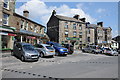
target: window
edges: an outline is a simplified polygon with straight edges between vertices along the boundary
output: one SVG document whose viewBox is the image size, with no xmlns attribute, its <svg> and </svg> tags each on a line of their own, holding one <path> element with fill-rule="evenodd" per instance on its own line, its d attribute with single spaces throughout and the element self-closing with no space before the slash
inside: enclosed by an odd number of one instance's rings
<svg viewBox="0 0 120 80">
<path fill-rule="evenodd" d="M 68 29 L 68 22 L 65 22 L 65 29 Z"/>
<path fill-rule="evenodd" d="M 3 16 L 3 23 L 4 25 L 8 25 L 9 19 L 9 15 L 4 13 Z"/>
<path fill-rule="evenodd" d="M 73 29 L 76 30 L 76 24 L 73 24 Z"/>
<path fill-rule="evenodd" d="M 90 37 L 88 37 L 88 42 L 90 42 Z"/>
<path fill-rule="evenodd" d="M 82 38 L 82 35 L 79 35 L 79 38 Z"/>
<path fill-rule="evenodd" d="M 8 0 L 4 0 L 3 6 L 5 7 L 3 8 L 9 9 L 9 1 Z"/>
<path fill-rule="evenodd" d="M 82 32 L 79 32 L 79 35 L 82 35 Z"/>
<path fill-rule="evenodd" d="M 90 34 L 90 29 L 88 29 L 88 34 Z"/>
<path fill-rule="evenodd" d="M 25 25 L 24 29 L 27 30 L 28 30 L 28 22 L 26 22 Z"/>
<path fill-rule="evenodd" d="M 65 37 L 68 37 L 68 31 L 65 31 Z"/>
<path fill-rule="evenodd" d="M 73 37 L 76 37 L 77 36 L 77 32 L 75 30 L 73 33 Z"/>
<path fill-rule="evenodd" d="M 25 21 L 21 20 L 21 29 L 24 29 L 24 22 Z"/>
<path fill-rule="evenodd" d="M 80 23 L 79 28 L 81 31 L 82 29 L 82 25 Z"/>
<path fill-rule="evenodd" d="M 33 28 L 33 26 L 30 26 L 31 31 Z"/>
<path fill-rule="evenodd" d="M 37 25 L 35 25 L 34 30 L 34 32 L 37 32 Z"/>
</svg>

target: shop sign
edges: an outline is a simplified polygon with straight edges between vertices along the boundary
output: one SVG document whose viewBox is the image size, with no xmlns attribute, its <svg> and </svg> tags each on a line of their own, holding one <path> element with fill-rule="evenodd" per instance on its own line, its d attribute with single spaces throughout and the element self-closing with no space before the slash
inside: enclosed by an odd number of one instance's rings
<svg viewBox="0 0 120 80">
<path fill-rule="evenodd" d="M 28 39 L 36 39 L 36 37 L 27 36 Z"/>
<path fill-rule="evenodd" d="M 18 35 L 14 34 L 8 33 L 9 36 L 16 36 Z"/>
<path fill-rule="evenodd" d="M 76 38 L 68 37 L 65 39 L 70 40 L 79 40 L 79 38 Z"/>
</svg>

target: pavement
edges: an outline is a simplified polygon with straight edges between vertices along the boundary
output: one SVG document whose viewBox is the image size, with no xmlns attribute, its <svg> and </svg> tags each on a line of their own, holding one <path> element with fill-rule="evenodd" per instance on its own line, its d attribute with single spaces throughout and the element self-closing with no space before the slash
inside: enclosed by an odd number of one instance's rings
<svg viewBox="0 0 120 80">
<path fill-rule="evenodd" d="M 66 78 L 118 78 L 118 56 L 108 56 L 100 54 L 98 54 L 82 53 L 81 51 L 77 50 L 75 50 L 74 54 L 70 55 L 65 56 L 67 57 L 60 56 L 56 56 L 53 58 L 41 58 L 36 62 L 22 62 L 18 59 L 15 57 L 10 55 L 10 53 L 7 53 L 3 54 L 4 58 L 2 58 L 2 64 L 3 62 L 2 69 L 2 77 L 5 78 L 61 78 L 59 79 Z"/>
</svg>

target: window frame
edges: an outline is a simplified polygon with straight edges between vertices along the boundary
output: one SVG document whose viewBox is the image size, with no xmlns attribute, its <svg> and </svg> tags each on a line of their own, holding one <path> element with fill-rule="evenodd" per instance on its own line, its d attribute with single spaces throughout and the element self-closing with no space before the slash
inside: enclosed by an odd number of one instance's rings
<svg viewBox="0 0 120 80">
<path fill-rule="evenodd" d="M 4 25 L 8 25 L 9 23 L 9 14 L 3 13 L 3 23 Z M 7 15 L 7 17 L 4 16 Z M 4 23 L 5 20 L 6 23 Z"/>
</svg>

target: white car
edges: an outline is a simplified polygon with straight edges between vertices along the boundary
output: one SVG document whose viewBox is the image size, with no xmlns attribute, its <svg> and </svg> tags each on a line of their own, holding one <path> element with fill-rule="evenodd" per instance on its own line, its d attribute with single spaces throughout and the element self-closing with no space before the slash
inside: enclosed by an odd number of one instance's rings
<svg viewBox="0 0 120 80">
<path fill-rule="evenodd" d="M 106 54 L 116 56 L 118 56 L 118 52 L 109 48 L 104 48 L 104 49 L 103 53 Z"/>
<path fill-rule="evenodd" d="M 35 46 L 36 48 L 35 49 L 39 51 L 37 52 L 39 52 L 41 57 L 49 56 L 53 57 L 55 54 L 55 49 L 49 45 L 47 44 L 36 44 Z"/>
</svg>

